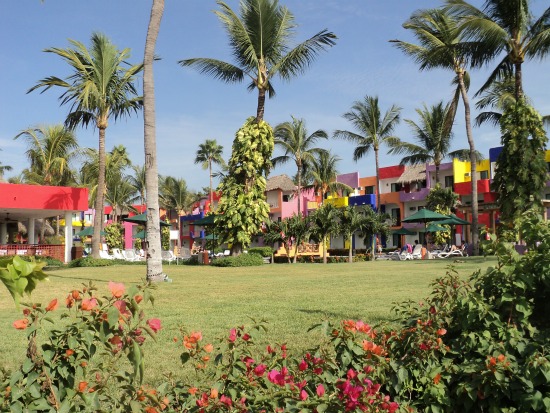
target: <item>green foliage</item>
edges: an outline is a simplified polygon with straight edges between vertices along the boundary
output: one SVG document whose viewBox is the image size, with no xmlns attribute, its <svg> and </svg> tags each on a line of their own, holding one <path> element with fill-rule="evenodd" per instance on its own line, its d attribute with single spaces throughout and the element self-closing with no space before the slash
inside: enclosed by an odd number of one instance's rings
<svg viewBox="0 0 550 413">
<path fill-rule="evenodd" d="M 215 223 L 218 230 L 221 242 L 233 244 L 233 251 L 238 253 L 250 244 L 252 236 L 261 232 L 261 223 L 268 219 L 269 207 L 265 199 L 266 177 L 271 167 L 271 156 L 273 149 L 273 132 L 270 126 L 265 122 L 256 123 L 251 116 L 237 133 L 233 143 L 232 155 L 229 161 L 229 173 L 222 181 L 218 189 L 223 194 L 219 202 Z"/>
<path fill-rule="evenodd" d="M 163 250 L 169 250 L 170 248 L 170 227 L 166 226 L 162 226 L 164 227 L 161 227 L 161 245 Z"/>
<path fill-rule="evenodd" d="M 259 255 L 263 257 L 271 257 L 273 253 L 273 249 L 270 247 L 255 247 L 253 248 L 249 248 L 248 251 L 249 254 L 255 254 Z"/>
<path fill-rule="evenodd" d="M 254 253 L 250 253 L 246 254 L 242 254 L 234 257 L 232 256 L 222 258 L 218 258 L 212 261 L 211 264 L 212 266 L 223 267 L 235 267 L 256 266 L 263 265 L 263 260 L 262 255 Z"/>
<path fill-rule="evenodd" d="M 543 127 L 541 116 L 530 106 L 526 103 L 524 99 L 520 99 L 517 103 L 508 106 L 500 120 L 503 149 L 497 160 L 495 177 L 493 181 L 493 190 L 499 193 L 498 203 L 502 222 L 513 222 L 526 211 L 535 208 L 542 213 L 541 195 L 548 179 L 548 170 L 545 158 L 545 149 L 547 141 L 547 137 Z"/>
<path fill-rule="evenodd" d="M 123 243 L 122 228 L 121 224 L 117 223 L 113 223 L 108 225 L 104 227 L 105 236 L 105 240 L 110 250 L 115 248 L 119 249 L 123 249 Z"/>
<path fill-rule="evenodd" d="M 438 182 L 435 187 L 431 189 L 426 199 L 426 208 L 444 215 L 450 215 L 452 211 L 456 207 L 458 200 L 458 195 L 453 192 L 452 188 L 442 188 Z M 447 244 L 451 237 L 450 227 L 445 226 L 443 227 L 450 228 L 446 231 L 441 231 L 433 233 L 432 238 L 433 243 L 438 244 Z"/>
<path fill-rule="evenodd" d="M 99 259 L 89 256 L 73 260 L 67 265 L 71 268 L 86 267 L 99 267 L 110 266 L 115 264 L 114 260 L 106 259 Z"/>
<path fill-rule="evenodd" d="M 17 306 L 19 305 L 20 301 L 24 294 L 30 295 L 37 285 L 39 281 L 48 280 L 47 275 L 42 270 L 46 264 L 45 262 L 37 261 L 31 258 L 30 262 L 16 256 L 8 258 L 4 258 L 0 260 L 0 279 L 12 296 Z"/>
</svg>

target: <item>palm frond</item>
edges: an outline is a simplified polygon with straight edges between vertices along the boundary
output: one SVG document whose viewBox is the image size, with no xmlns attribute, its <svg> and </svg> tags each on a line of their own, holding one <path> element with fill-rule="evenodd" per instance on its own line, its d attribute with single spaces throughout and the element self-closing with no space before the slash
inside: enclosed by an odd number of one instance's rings
<svg viewBox="0 0 550 413">
<path fill-rule="evenodd" d="M 228 83 L 232 83 L 241 82 L 244 78 L 245 72 L 240 68 L 229 63 L 220 60 L 208 58 L 191 58 L 193 59 L 180 60 L 178 63 L 182 66 L 188 66 L 197 69 L 199 73 L 208 75 Z"/>
</svg>

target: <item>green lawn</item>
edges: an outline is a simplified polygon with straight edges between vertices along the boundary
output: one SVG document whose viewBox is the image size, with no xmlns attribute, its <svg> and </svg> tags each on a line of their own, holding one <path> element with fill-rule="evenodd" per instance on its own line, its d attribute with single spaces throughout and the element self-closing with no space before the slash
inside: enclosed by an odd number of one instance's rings
<svg viewBox="0 0 550 413">
<path fill-rule="evenodd" d="M 226 334 L 231 327 L 249 323 L 249 317 L 268 319 L 270 329 L 261 342 L 289 343 L 289 349 L 301 351 L 315 344 L 319 339 L 319 333 L 307 333 L 308 327 L 327 318 L 335 322 L 347 318 L 361 319 L 371 324 L 392 320 L 391 308 L 394 303 L 410 299 L 419 301 L 428 294 L 430 281 L 445 274 L 446 268 L 453 261 L 443 260 L 426 261 L 383 261 L 348 264 L 281 264 L 242 268 L 226 268 L 174 265 L 164 267 L 166 273 L 173 279 L 173 283 L 160 283 L 155 294 L 155 306 L 147 309 L 147 316 L 161 318 L 163 326 L 156 344 L 150 340 L 145 344 L 147 370 L 146 375 L 157 381 L 163 372 L 178 372 L 180 365 L 178 361 L 181 345 L 172 341 L 178 335 L 180 326 L 202 331 L 206 341 Z M 113 281 L 129 284 L 140 282 L 145 273 L 145 266 L 112 266 L 114 267 L 65 269 L 50 272 L 50 282 L 40 284 L 32 297 L 33 301 L 46 303 L 56 297 L 63 303 L 68 292 L 91 279 L 103 294 L 108 294 L 107 283 Z M 25 350 L 25 332 L 17 331 L 11 326 L 12 321 L 21 317 L 6 289 L 0 286 L 0 365 L 12 367 L 23 358 Z M 454 264 L 461 275 L 466 277 L 478 268 L 484 268 L 495 263 L 495 258 L 468 258 Z"/>
</svg>

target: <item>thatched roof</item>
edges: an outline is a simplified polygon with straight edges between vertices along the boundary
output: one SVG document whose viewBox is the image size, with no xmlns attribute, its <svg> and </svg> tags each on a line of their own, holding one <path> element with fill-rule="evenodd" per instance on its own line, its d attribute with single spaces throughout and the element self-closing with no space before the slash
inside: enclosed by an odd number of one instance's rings
<svg viewBox="0 0 550 413">
<path fill-rule="evenodd" d="M 293 183 L 292 179 L 285 174 L 275 176 L 268 179 L 266 185 L 266 191 L 270 191 L 280 189 L 283 191 L 295 191 L 297 186 Z"/>
<path fill-rule="evenodd" d="M 51 236 L 55 234 L 55 231 L 47 220 L 40 219 L 36 219 L 38 220 L 35 220 L 35 234 L 40 234 L 43 223 L 44 223 L 45 227 L 44 228 L 45 232 L 43 233 L 47 236 Z M 18 232 L 23 234 L 27 234 L 27 226 L 21 222 L 18 222 Z"/>
<path fill-rule="evenodd" d="M 404 184 L 407 183 L 419 181 L 422 181 L 426 179 L 426 165 L 424 164 L 417 165 L 407 166 L 401 176 L 395 182 Z"/>
</svg>

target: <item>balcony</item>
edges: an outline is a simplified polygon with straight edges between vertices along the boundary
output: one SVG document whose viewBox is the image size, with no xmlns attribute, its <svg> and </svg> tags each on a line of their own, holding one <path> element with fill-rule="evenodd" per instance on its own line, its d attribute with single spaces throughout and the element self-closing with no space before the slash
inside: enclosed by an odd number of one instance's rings
<svg viewBox="0 0 550 413">
<path fill-rule="evenodd" d="M 374 208 L 376 204 L 376 196 L 373 194 L 369 194 L 367 195 L 353 196 L 348 198 L 348 205 L 351 206 L 356 206 L 369 205 Z"/>
<path fill-rule="evenodd" d="M 430 188 L 421 188 L 420 190 L 416 191 L 407 192 L 403 191 L 400 192 L 399 198 L 401 202 L 421 201 L 426 198 L 430 191 Z"/>
<path fill-rule="evenodd" d="M 339 208 L 344 207 L 348 205 L 348 197 L 341 197 L 337 198 L 328 198 L 323 202 L 327 204 L 331 204 L 335 207 Z"/>
<path fill-rule="evenodd" d="M 316 201 L 307 201 L 307 209 L 310 210 L 314 210 L 318 208 L 319 207 L 319 203 Z"/>
<path fill-rule="evenodd" d="M 455 183 L 454 188 L 454 192 L 460 195 L 471 195 L 472 191 L 471 190 L 471 182 L 463 182 L 461 183 Z M 478 190 L 478 194 L 490 193 L 490 179 L 479 179 L 477 182 Z"/>
</svg>

